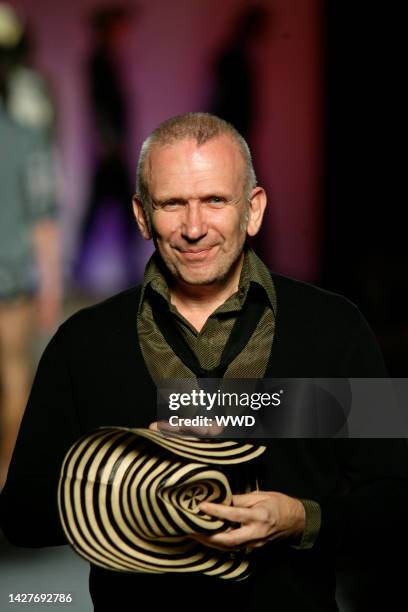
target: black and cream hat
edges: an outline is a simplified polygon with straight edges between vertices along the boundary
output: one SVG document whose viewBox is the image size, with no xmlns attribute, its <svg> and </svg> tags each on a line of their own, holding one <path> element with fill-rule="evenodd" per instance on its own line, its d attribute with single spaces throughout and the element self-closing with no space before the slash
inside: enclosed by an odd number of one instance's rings
<svg viewBox="0 0 408 612">
<path fill-rule="evenodd" d="M 58 493 L 60 519 L 68 541 L 79 554 L 94 564 L 116 571 L 157 573 L 172 572 L 198 572 L 226 579 L 244 579 L 249 573 L 249 557 L 244 552 L 234 555 L 203 546 L 187 536 L 200 533 L 209 534 L 225 529 L 230 523 L 203 513 L 198 507 L 203 500 L 231 505 L 232 494 L 247 491 L 254 487 L 247 464 L 264 453 L 265 447 L 238 441 L 169 436 L 146 429 L 102 428 L 76 442 L 67 453 L 61 471 Z"/>
</svg>

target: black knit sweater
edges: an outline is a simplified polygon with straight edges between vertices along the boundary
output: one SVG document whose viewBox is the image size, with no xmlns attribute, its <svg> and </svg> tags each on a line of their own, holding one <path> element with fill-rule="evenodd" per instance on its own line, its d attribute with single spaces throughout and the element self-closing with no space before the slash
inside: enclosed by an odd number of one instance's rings
<svg viewBox="0 0 408 612">
<path fill-rule="evenodd" d="M 31 547 L 56 545 L 66 543 L 57 514 L 56 491 L 60 466 L 67 449 L 79 436 L 98 426 L 144 427 L 156 418 L 156 389 L 144 362 L 138 342 L 136 320 L 140 288 L 134 288 L 75 314 L 61 326 L 49 344 L 40 362 L 18 439 L 7 483 L 1 497 L 1 527 L 9 540 L 17 545 Z M 298 551 L 285 542 L 268 544 L 259 554 L 259 573 L 244 587 L 252 592 L 243 594 L 243 586 L 219 585 L 216 579 L 210 579 L 212 589 L 226 589 L 228 599 L 239 597 L 240 609 L 256 610 L 265 593 L 274 592 L 276 610 L 335 610 L 331 554 L 340 544 L 368 546 L 374 541 L 386 541 L 388 524 L 404 524 L 408 509 L 408 474 L 407 447 L 402 440 L 294 439 L 270 440 L 260 468 L 260 489 L 280 491 L 296 497 L 318 500 L 322 509 L 322 525 L 316 545 L 309 551 Z M 277 295 L 278 309 L 275 336 L 265 377 L 381 377 L 386 375 L 381 355 L 372 333 L 356 307 L 344 298 L 309 285 L 273 274 Z M 126 609 L 127 596 L 153 579 L 154 588 L 169 578 L 160 576 L 124 575 L 93 568 L 91 575 L 91 593 L 96 603 L 120 592 L 122 599 L 121 609 Z M 183 588 L 201 581 L 184 576 Z M 172 578 L 171 585 L 177 584 L 178 578 Z"/>
</svg>

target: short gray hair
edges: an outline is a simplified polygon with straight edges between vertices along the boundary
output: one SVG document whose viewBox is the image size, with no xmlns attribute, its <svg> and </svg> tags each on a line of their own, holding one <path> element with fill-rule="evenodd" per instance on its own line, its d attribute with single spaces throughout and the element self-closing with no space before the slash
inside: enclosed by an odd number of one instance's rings
<svg viewBox="0 0 408 612">
<path fill-rule="evenodd" d="M 252 190 L 257 185 L 257 181 L 252 161 L 251 153 L 247 143 L 240 133 L 228 122 L 212 114 L 200 112 L 189 112 L 166 120 L 157 127 L 147 138 L 142 145 L 137 166 L 136 191 L 141 200 L 145 211 L 149 210 L 151 204 L 148 181 L 145 170 L 146 161 L 153 146 L 161 146 L 170 145 L 186 139 L 196 140 L 198 146 L 202 145 L 208 141 L 223 135 L 229 135 L 237 145 L 242 155 L 246 171 L 244 187 L 245 195 L 248 201 Z"/>
</svg>

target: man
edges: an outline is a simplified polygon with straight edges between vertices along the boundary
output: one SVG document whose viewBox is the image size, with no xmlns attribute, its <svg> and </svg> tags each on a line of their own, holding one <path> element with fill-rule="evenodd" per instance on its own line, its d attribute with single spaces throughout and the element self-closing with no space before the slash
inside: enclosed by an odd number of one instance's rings
<svg viewBox="0 0 408 612">
<path fill-rule="evenodd" d="M 154 427 L 156 416 L 156 385 L 160 378 L 190 378 L 209 374 L 231 378 L 384 376 L 384 366 L 374 338 L 356 308 L 343 298 L 269 272 L 245 242 L 259 231 L 266 205 L 265 191 L 256 184 L 249 149 L 233 127 L 211 115 L 192 113 L 165 121 L 143 144 L 138 167 L 138 193 L 134 199 L 135 218 L 144 237 L 155 241 L 156 253 L 146 267 L 143 285 L 78 313 L 61 326 L 43 355 L 27 408 L 3 497 L 1 524 L 7 537 L 19 546 L 41 546 L 65 543 L 56 508 L 56 489 L 59 470 L 66 450 L 79 436 L 98 426 Z M 257 472 L 259 491 L 235 497 L 233 507 L 203 504 L 204 512 L 230 520 L 234 527 L 216 535 L 198 538 L 206 545 L 224 550 L 253 549 L 255 573 L 239 584 L 202 576 L 175 574 L 122 574 L 91 566 L 90 591 L 96 608 L 137 609 L 142 593 L 159 608 L 221 610 L 227 607 L 253 611 L 268 605 L 277 610 L 336 611 L 333 556 L 340 543 L 358 539 L 362 547 L 385 537 L 388 531 L 387 514 L 378 500 L 391 499 L 394 524 L 403 524 L 407 505 L 407 474 L 406 447 L 397 440 L 270 440 Z M 260 305 L 248 339 L 237 355 L 232 346 L 227 360 L 223 352 L 254 301 Z M 180 356 L 157 316 L 158 309 L 189 348 Z M 243 336 L 250 325 L 241 325 Z M 27 513 L 25 500 L 33 504 Z"/>
</svg>

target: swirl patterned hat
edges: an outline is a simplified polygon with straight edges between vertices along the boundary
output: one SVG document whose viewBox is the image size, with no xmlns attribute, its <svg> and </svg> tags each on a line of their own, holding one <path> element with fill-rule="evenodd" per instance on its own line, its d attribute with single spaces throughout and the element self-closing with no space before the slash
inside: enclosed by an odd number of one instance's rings
<svg viewBox="0 0 408 612">
<path fill-rule="evenodd" d="M 249 574 L 249 557 L 244 552 L 233 555 L 203 546 L 187 536 L 194 534 L 210 534 L 225 529 L 230 523 L 203 513 L 198 507 L 203 500 L 231 505 L 233 493 L 240 493 L 254 488 L 249 463 L 264 453 L 265 447 L 235 441 L 178 437 L 169 437 L 147 429 L 103 428 L 77 441 L 67 453 L 62 467 L 58 492 L 58 502 L 61 522 L 68 540 L 78 553 L 94 564 L 117 571 L 158 573 L 171 572 L 198 572 L 226 579 L 241 580 Z"/>
</svg>

